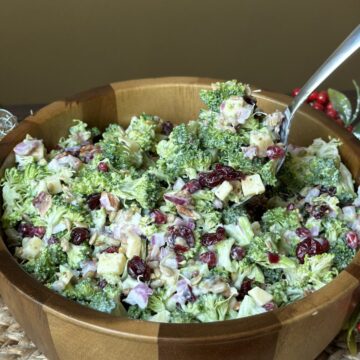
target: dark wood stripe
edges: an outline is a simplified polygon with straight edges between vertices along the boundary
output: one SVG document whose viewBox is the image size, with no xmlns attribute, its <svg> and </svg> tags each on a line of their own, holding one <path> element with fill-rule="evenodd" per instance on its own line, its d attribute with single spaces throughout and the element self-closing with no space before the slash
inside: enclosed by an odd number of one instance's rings
<svg viewBox="0 0 360 360">
<path fill-rule="evenodd" d="M 1 295 L 15 318 L 24 329 L 28 337 L 36 344 L 40 351 L 47 355 L 52 360 L 58 360 L 59 358 L 56 352 L 52 339 L 46 315 L 42 308 L 42 304 L 51 295 L 49 291 L 44 292 L 44 287 L 24 272 L 18 265 L 5 251 L 0 251 L 0 258 L 1 267 L 0 282 Z M 17 283 L 21 283 L 22 291 L 17 288 Z M 11 274 L 11 283 L 8 279 L 9 274 Z M 21 292 L 25 291 L 25 295 Z M 38 301 L 33 300 L 36 298 Z"/>
<path fill-rule="evenodd" d="M 159 360 L 181 360 L 190 359 L 194 360 L 199 359 L 216 360 L 223 359 L 230 360 L 234 359 L 259 360 L 267 360 L 272 359 L 275 353 L 278 335 L 281 327 L 281 323 L 273 312 L 268 314 L 236 320 L 221 322 L 214 324 L 196 324 L 172 326 L 171 324 L 161 324 L 159 332 Z"/>
<path fill-rule="evenodd" d="M 355 277 L 359 282 L 360 280 L 360 264 L 356 263 L 357 262 L 352 262 L 346 269 L 345 271 L 349 273 Z M 356 256 L 359 257 L 359 254 Z"/>
</svg>

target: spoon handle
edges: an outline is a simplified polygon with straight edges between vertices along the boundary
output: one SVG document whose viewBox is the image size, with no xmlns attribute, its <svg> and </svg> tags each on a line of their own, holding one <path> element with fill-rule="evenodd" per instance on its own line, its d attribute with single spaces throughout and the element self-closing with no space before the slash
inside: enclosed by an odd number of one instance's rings
<svg viewBox="0 0 360 360">
<path fill-rule="evenodd" d="M 292 119 L 294 114 L 312 92 L 338 67 L 360 47 L 360 25 L 358 25 L 351 33 L 319 68 L 305 84 L 301 90 L 284 112 L 285 118 L 282 124 L 280 132 L 281 141 L 286 145 L 288 141 L 288 136 Z"/>
</svg>

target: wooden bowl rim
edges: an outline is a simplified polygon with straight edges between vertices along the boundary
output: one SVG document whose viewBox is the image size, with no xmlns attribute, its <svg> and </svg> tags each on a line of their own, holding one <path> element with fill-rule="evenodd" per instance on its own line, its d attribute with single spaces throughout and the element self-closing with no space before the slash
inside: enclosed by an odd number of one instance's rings
<svg viewBox="0 0 360 360">
<path fill-rule="evenodd" d="M 194 343 L 200 344 L 208 342 L 210 337 L 212 342 L 227 342 L 237 338 L 245 338 L 278 331 L 280 327 L 298 320 L 315 314 L 326 304 L 334 302 L 353 291 L 358 285 L 360 278 L 359 266 L 360 262 L 360 252 L 356 255 L 351 264 L 330 283 L 314 293 L 289 305 L 271 312 L 240 319 L 223 321 L 211 323 L 171 324 L 161 323 L 161 334 L 158 334 L 159 323 L 115 317 L 111 315 L 95 311 L 63 297 L 48 289 L 24 271 L 20 267 L 8 250 L 4 240 L 0 234 L 0 270 L 10 285 L 16 288 L 18 292 L 32 301 L 42 306 L 44 311 L 69 322 L 85 328 L 130 340 L 154 343 L 160 340 L 164 341 Z M 162 77 L 123 81 L 89 90 L 65 99 L 51 103 L 25 119 L 9 134 L 0 143 L 0 166 L 9 154 L 8 145 L 14 135 L 21 132 L 25 134 L 33 125 L 43 123 L 48 117 L 52 117 L 66 111 L 71 104 L 90 100 L 95 97 L 108 95 L 111 88 L 113 92 L 133 90 L 146 87 L 154 88 L 167 86 L 171 87 L 176 86 L 205 88 L 219 79 L 195 77 Z M 308 106 L 303 106 L 299 112 L 304 116 L 309 118 L 314 122 L 337 134 L 343 143 L 348 143 L 357 157 L 360 157 L 360 143 L 354 136 L 333 122 L 329 121 L 326 116 L 312 109 Z M 268 91 L 255 94 L 258 98 L 274 101 L 284 106 L 292 100 L 289 96 Z M 316 301 L 320 299 L 326 302 Z"/>
</svg>

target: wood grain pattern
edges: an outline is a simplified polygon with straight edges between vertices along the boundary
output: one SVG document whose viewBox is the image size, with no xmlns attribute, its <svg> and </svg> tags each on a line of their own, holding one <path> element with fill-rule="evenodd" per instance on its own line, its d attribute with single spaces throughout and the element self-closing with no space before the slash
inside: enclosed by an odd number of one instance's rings
<svg viewBox="0 0 360 360">
<path fill-rule="evenodd" d="M 202 359 L 276 359 L 281 360 L 314 359 L 337 333 L 348 316 L 360 299 L 360 255 L 358 254 L 352 264 L 331 283 L 319 291 L 295 303 L 274 312 L 237 320 L 208 324 L 159 324 L 114 317 L 91 310 L 51 292 L 22 271 L 6 249 L 3 233 L 1 233 L 0 246 L 0 291 L 16 318 L 25 329 L 29 336 L 48 357 L 55 360 L 90 359 L 159 359 L 163 360 Z M 201 78 L 159 78 L 115 83 L 50 104 L 25 120 L 0 143 L 0 177 L 5 168 L 13 164 L 14 160 L 11 150 L 27 133 L 45 139 L 46 146 L 50 148 L 56 145 L 60 137 L 65 135 L 74 118 L 81 119 L 102 129 L 111 122 L 118 122 L 125 126 L 129 123 L 131 116 L 144 112 L 156 114 L 175 123 L 180 123 L 196 117 L 201 105 L 198 95 L 200 89 L 207 87 L 214 80 Z M 360 182 L 360 146 L 354 137 L 321 114 L 306 106 L 297 114 L 289 140 L 296 145 L 307 145 L 316 137 L 337 137 L 342 140 L 341 155 L 358 183 Z M 259 104 L 266 111 L 281 110 L 290 99 L 286 96 L 265 92 L 258 95 Z"/>
</svg>

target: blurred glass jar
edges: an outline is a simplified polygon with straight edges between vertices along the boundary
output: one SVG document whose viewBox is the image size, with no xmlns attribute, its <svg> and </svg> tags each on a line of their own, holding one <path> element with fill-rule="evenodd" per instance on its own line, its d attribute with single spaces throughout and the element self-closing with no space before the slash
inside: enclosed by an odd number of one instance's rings
<svg viewBox="0 0 360 360">
<path fill-rule="evenodd" d="M 0 140 L 6 135 L 18 124 L 17 119 L 13 114 L 6 110 L 0 108 Z"/>
</svg>

